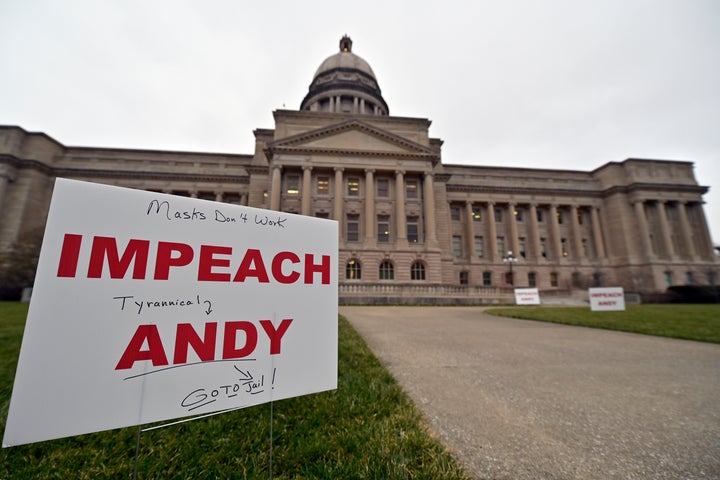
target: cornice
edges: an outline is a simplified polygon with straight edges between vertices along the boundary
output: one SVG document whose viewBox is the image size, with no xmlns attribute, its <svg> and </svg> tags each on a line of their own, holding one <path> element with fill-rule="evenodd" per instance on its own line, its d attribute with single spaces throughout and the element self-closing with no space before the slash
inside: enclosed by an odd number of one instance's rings
<svg viewBox="0 0 720 480">
<path fill-rule="evenodd" d="M 0 162 L 10 164 L 16 168 L 37 170 L 49 176 L 62 177 L 66 176 L 86 178 L 90 177 L 103 178 L 125 178 L 155 180 L 187 180 L 245 184 L 249 183 L 249 175 L 201 174 L 171 172 L 131 171 L 100 169 L 70 168 L 57 168 L 49 166 L 36 160 L 20 159 L 11 155 L 0 155 Z"/>
</svg>

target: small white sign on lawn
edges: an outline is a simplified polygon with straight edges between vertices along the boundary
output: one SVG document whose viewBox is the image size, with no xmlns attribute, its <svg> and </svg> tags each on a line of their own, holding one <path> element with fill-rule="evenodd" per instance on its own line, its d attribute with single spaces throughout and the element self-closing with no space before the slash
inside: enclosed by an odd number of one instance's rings
<svg viewBox="0 0 720 480">
<path fill-rule="evenodd" d="M 515 296 L 517 305 L 540 305 L 540 297 L 539 292 L 537 288 L 523 288 L 521 289 L 515 289 Z"/>
<path fill-rule="evenodd" d="M 589 298 L 592 311 L 602 311 L 625 310 L 625 304 L 623 288 L 621 287 L 604 287 L 600 288 L 589 288 Z"/>
</svg>

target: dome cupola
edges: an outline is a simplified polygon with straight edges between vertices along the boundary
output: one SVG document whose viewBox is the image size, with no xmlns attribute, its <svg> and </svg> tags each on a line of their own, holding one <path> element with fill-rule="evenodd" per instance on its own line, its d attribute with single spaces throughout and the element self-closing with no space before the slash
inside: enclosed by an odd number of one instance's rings
<svg viewBox="0 0 720 480">
<path fill-rule="evenodd" d="M 300 110 L 321 112 L 378 115 L 389 115 L 389 110 L 383 98 L 374 73 L 366 61 L 352 52 L 353 41 L 346 35 L 341 38 L 339 45 L 339 52 L 327 58 L 316 71 L 308 92 L 301 104 Z"/>
</svg>

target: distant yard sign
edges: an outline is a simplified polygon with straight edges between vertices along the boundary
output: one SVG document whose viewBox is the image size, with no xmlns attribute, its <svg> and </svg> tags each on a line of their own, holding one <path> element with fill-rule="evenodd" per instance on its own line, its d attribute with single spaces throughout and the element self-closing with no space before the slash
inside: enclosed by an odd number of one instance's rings
<svg viewBox="0 0 720 480">
<path fill-rule="evenodd" d="M 275 400 L 337 388 L 337 222 L 201 200 L 60 179 L 55 185 L 2 445 L 8 446 L 255 405 Z"/>
<path fill-rule="evenodd" d="M 537 288 L 525 288 L 523 289 L 515 289 L 515 296 L 517 305 L 540 305 L 540 297 L 539 292 Z"/>
<path fill-rule="evenodd" d="M 589 298 L 592 311 L 600 311 L 625 310 L 625 304 L 623 288 L 621 287 L 605 287 L 601 288 L 589 288 Z"/>
</svg>

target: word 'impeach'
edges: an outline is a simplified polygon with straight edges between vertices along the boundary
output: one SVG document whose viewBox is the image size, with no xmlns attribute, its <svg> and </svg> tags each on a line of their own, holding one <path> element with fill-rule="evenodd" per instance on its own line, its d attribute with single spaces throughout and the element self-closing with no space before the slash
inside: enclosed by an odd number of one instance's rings
<svg viewBox="0 0 720 480">
<path fill-rule="evenodd" d="M 158 241 L 156 247 L 151 249 L 151 240 L 130 239 L 122 252 L 118 250 L 117 239 L 113 237 L 93 236 L 88 262 L 87 278 L 102 278 L 106 272 L 104 268 L 106 263 L 109 277 L 114 279 L 125 278 L 132 264 L 132 279 L 142 280 L 146 279 L 150 254 L 155 253 L 153 280 L 169 280 L 170 268 L 197 267 L 197 280 L 213 282 L 243 282 L 253 278 L 262 283 L 269 283 L 271 278 L 277 283 L 286 284 L 298 283 L 315 284 L 316 274 L 320 274 L 320 283 L 330 284 L 330 255 L 321 255 L 318 262 L 315 255 L 308 253 L 300 254 L 289 251 L 282 251 L 266 258 L 259 249 L 246 249 L 239 255 L 229 246 L 202 245 L 197 252 L 193 246 L 183 243 Z M 82 235 L 65 233 L 58 265 L 57 277 L 76 278 L 83 239 Z M 231 263 L 238 264 L 237 268 L 231 269 Z M 268 260 L 271 269 L 265 267 Z"/>
</svg>

